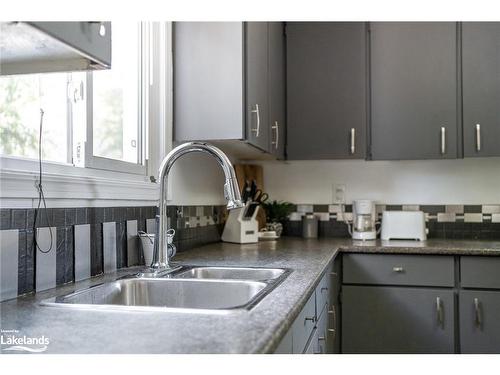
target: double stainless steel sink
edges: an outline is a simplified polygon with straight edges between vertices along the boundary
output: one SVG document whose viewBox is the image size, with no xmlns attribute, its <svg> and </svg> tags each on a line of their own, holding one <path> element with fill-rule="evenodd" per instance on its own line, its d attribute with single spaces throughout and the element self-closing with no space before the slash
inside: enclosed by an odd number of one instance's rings
<svg viewBox="0 0 500 375">
<path fill-rule="evenodd" d="M 101 284 L 66 295 L 52 298 L 42 301 L 42 305 L 75 308 L 98 309 L 139 310 L 154 311 L 158 310 L 171 311 L 223 313 L 244 309 L 250 309 L 275 288 L 289 274 L 290 270 L 277 268 L 225 267 L 209 267 L 183 266 L 180 270 L 161 278 L 138 278 L 133 275 L 111 282 Z"/>
</svg>

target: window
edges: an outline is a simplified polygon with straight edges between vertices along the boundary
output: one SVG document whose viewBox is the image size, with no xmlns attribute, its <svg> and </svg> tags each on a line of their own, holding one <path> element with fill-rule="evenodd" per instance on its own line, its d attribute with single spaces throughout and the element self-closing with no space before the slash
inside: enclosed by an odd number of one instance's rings
<svg viewBox="0 0 500 375">
<path fill-rule="evenodd" d="M 44 74 L 0 77 L 0 154 L 30 158 L 38 158 L 38 145 L 40 114 L 40 109 L 44 108 L 44 128 L 42 149 L 44 160 L 67 162 L 71 160 L 68 156 L 68 137 L 70 133 L 67 126 L 68 112 L 66 89 L 70 76 L 65 73 Z"/>
<path fill-rule="evenodd" d="M 146 174 L 145 139 L 148 108 L 148 89 L 150 25 L 130 22 L 112 22 L 112 66 L 111 70 L 91 72 L 17 75 L 0 77 L 0 130 L 1 134 L 0 155 L 36 159 L 38 155 L 38 137 L 41 108 L 44 112 L 42 141 L 43 161 L 61 162 L 81 167 L 103 169 L 139 174 Z"/>
</svg>

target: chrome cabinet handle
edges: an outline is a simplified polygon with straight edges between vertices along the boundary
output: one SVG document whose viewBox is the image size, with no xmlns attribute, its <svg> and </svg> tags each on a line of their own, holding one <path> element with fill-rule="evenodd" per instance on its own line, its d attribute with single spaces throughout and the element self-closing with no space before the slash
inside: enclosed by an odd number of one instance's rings
<svg viewBox="0 0 500 375">
<path fill-rule="evenodd" d="M 272 145 L 274 145 L 276 150 L 277 148 L 278 150 L 279 142 L 279 125 L 278 121 L 275 121 L 271 128 L 274 130 L 275 130 L 275 141 L 272 142 Z"/>
<path fill-rule="evenodd" d="M 356 132 L 355 128 L 351 128 L 350 133 L 350 153 L 351 155 L 355 154 L 356 150 L 355 146 Z"/>
<path fill-rule="evenodd" d="M 323 336 L 319 336 L 318 339 L 318 341 L 325 341 L 325 337 Z"/>
<path fill-rule="evenodd" d="M 260 113 L 259 104 L 255 104 L 255 109 L 250 112 L 257 114 L 256 115 L 256 128 L 255 128 L 250 129 L 254 132 L 256 137 L 259 137 L 260 131 Z"/>
<path fill-rule="evenodd" d="M 441 132 L 440 130 L 441 138 L 441 147 L 440 151 L 441 155 L 444 155 L 446 152 L 446 129 L 443 125 L 443 127 L 441 127 Z"/>
<path fill-rule="evenodd" d="M 480 124 L 476 124 L 476 151 L 479 152 L 481 151 L 481 126 Z"/>
<path fill-rule="evenodd" d="M 335 328 L 327 328 L 328 332 L 332 333 L 332 340 L 335 341 L 336 336 L 336 332 L 337 322 L 336 311 L 336 307 L 335 305 L 331 305 L 332 309 L 327 311 L 329 312 L 328 313 L 333 316 L 333 327 Z"/>
<path fill-rule="evenodd" d="M 315 322 L 315 318 L 313 317 L 305 317 L 304 322 L 304 323 L 308 321 L 310 321 L 314 323 Z"/>
<path fill-rule="evenodd" d="M 320 292 L 327 291 L 328 291 L 328 288 L 326 287 L 322 287 L 320 290 Z"/>
<path fill-rule="evenodd" d="M 436 300 L 436 306 L 437 320 L 438 326 L 444 328 L 444 313 L 443 308 L 442 301 L 440 297 L 437 297 Z"/>
<path fill-rule="evenodd" d="M 474 298 L 475 317 L 475 324 L 477 328 L 481 328 L 482 324 L 481 307 L 480 302 L 478 298 Z"/>
<path fill-rule="evenodd" d="M 393 266 L 393 271 L 397 273 L 402 273 L 404 272 L 404 268 L 401 266 L 395 266 L 394 268 Z"/>
</svg>

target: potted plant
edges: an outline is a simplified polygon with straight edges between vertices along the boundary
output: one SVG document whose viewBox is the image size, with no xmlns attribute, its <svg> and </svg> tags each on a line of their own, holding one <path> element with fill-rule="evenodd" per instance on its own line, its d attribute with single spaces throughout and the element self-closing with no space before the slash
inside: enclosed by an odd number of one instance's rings
<svg viewBox="0 0 500 375">
<path fill-rule="evenodd" d="M 277 236 L 280 237 L 283 230 L 283 223 L 288 220 L 288 216 L 294 211 L 294 205 L 291 203 L 283 201 L 277 201 L 275 200 L 271 202 L 266 202 L 260 203 L 266 214 L 266 218 L 267 222 L 266 229 L 269 231 L 275 231 Z"/>
</svg>

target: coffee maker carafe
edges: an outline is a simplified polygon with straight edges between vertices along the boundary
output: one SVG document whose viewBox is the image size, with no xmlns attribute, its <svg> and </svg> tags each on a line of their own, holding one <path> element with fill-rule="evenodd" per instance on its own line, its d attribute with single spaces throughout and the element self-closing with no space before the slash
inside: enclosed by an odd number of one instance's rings
<svg viewBox="0 0 500 375">
<path fill-rule="evenodd" d="M 372 240 L 376 239 L 377 234 L 376 225 L 376 214 L 375 203 L 370 200 L 353 200 L 353 207 L 352 238 L 358 240 Z"/>
</svg>

